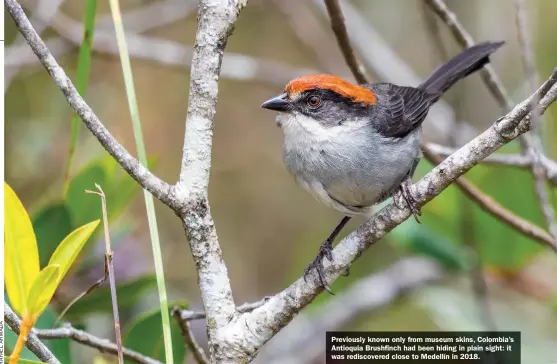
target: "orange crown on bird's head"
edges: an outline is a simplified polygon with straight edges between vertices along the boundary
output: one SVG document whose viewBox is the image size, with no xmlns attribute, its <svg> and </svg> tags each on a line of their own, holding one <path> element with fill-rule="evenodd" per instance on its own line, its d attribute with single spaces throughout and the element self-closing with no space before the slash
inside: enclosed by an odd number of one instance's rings
<svg viewBox="0 0 557 364">
<path fill-rule="evenodd" d="M 376 96 L 372 91 L 362 86 L 356 85 L 336 76 L 325 74 L 314 74 L 299 77 L 289 82 L 286 86 L 284 92 L 287 92 L 289 99 L 296 99 L 302 92 L 314 89 L 323 89 L 330 90 L 346 98 L 350 98 L 354 102 L 372 105 L 376 104 Z"/>
</svg>

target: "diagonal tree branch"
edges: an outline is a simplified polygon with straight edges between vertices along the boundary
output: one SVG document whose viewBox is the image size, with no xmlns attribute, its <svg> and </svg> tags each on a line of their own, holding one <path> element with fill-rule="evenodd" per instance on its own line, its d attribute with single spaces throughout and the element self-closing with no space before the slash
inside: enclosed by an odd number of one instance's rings
<svg viewBox="0 0 557 364">
<path fill-rule="evenodd" d="M 442 0 L 424 0 L 427 4 L 443 21 L 449 28 L 459 44 L 465 48 L 469 48 L 475 44 L 474 40 L 459 21 L 455 14 L 450 10 Z M 511 99 L 491 65 L 486 64 L 479 72 L 487 87 L 499 104 L 507 111 L 511 110 L 514 105 Z"/>
<path fill-rule="evenodd" d="M 362 84 L 367 83 L 369 78 L 366 73 L 365 69 L 359 59 L 355 56 L 353 48 L 350 46 L 350 42 L 344 19 L 340 5 L 338 0 L 325 0 L 325 4 L 331 21 L 331 25 L 334 32 L 340 48 L 348 65 L 357 81 L 357 82 Z"/>
<path fill-rule="evenodd" d="M 43 362 L 51 364 L 61 364 L 58 360 L 50 351 L 38 338 L 34 330 L 29 333 L 25 345 Z M 9 305 L 4 302 L 4 320 L 5 322 L 13 332 L 19 335 L 19 332 L 21 324 L 21 320 L 13 311 L 9 306 Z"/>
<path fill-rule="evenodd" d="M 34 11 L 32 15 L 34 21 L 41 17 L 41 22 L 37 22 L 36 31 L 39 34 L 43 32 L 48 27 L 51 20 L 58 12 L 63 0 L 40 0 L 34 7 Z M 4 82 L 4 92 L 5 94 L 15 76 L 17 75 L 21 66 L 19 63 L 13 66 L 5 69 Z M 24 41 L 20 42 L 23 39 L 19 33 L 14 42 L 16 44 L 9 48 L 23 46 L 28 47 Z"/>
<path fill-rule="evenodd" d="M 198 364 L 208 364 L 210 363 L 203 349 L 196 340 L 189 320 L 183 320 L 181 316 L 181 311 L 179 307 L 177 307 L 172 310 L 172 315 L 177 322 L 180 328 L 183 338 L 184 336 L 185 343 L 190 349 L 194 358 Z"/>
<path fill-rule="evenodd" d="M 557 241 L 549 234 L 541 228 L 515 214 L 501 205 L 495 200 L 481 191 L 472 183 L 467 179 L 461 177 L 455 181 L 455 185 L 470 199 L 478 204 L 485 212 L 489 213 L 516 231 L 545 245 L 557 252 Z M 430 161 L 435 164 L 441 163 L 443 159 L 434 153 L 426 146 L 422 146 L 424 156 Z"/>
<path fill-rule="evenodd" d="M 406 257 L 394 263 L 385 270 L 372 274 L 359 280 L 342 292 L 323 303 L 314 311 L 301 313 L 282 331 L 273 339 L 272 344 L 266 346 L 257 357 L 257 363 L 274 364 L 284 363 L 293 364 L 299 364 L 316 362 L 316 358 L 323 358 L 325 353 L 325 341 L 322 336 L 324 332 L 337 330 L 349 324 L 362 314 L 370 314 L 389 305 L 406 294 L 443 277 L 443 269 L 436 261 L 422 257 Z"/>
<path fill-rule="evenodd" d="M 523 133 L 529 131 L 532 125 L 530 112 L 536 99 L 540 99 L 537 112 L 541 115 L 557 97 L 557 68 L 536 93 L 518 105 L 509 113 L 495 122 L 492 126 L 442 162 L 412 187 L 418 205 L 423 206 L 484 158 Z M 317 279 L 306 282 L 300 278 L 283 291 L 269 299 L 267 303 L 251 312 L 243 314 L 229 324 L 234 326 L 228 330 L 228 335 L 224 340 L 234 343 L 233 347 L 241 347 L 246 357 L 252 358 L 259 348 L 290 322 L 295 315 L 315 298 L 322 290 Z M 324 265 L 327 282 L 331 282 L 337 278 L 365 251 L 389 232 L 412 215 L 407 207 L 401 209 L 391 202 L 339 243 L 333 251 L 333 262 L 326 261 Z M 239 331 L 245 332 L 241 339 L 233 335 Z"/>
<path fill-rule="evenodd" d="M 530 157 L 520 154 L 493 154 L 481 161 L 481 163 L 496 166 L 506 166 L 524 169 L 531 169 L 531 161 Z M 545 178 L 555 187 L 557 187 L 557 163 L 550 159 L 542 155 L 541 163 L 544 165 Z M 427 143 L 426 145 L 429 150 L 438 155 L 446 157 L 454 153 L 457 149 L 433 143 Z"/>
<path fill-rule="evenodd" d="M 102 145 L 115 159 L 141 186 L 167 205 L 172 206 L 172 201 L 169 197 L 170 185 L 160 179 L 143 166 L 112 136 L 89 106 L 79 94 L 69 78 L 51 54 L 40 37 L 35 31 L 21 7 L 16 0 L 5 0 L 6 8 L 14 20 L 17 27 L 52 78 L 66 96 L 67 101 L 84 122 L 86 126 L 99 141 Z"/>
<path fill-rule="evenodd" d="M 100 352 L 118 355 L 118 345 L 107 339 L 97 337 L 85 331 L 77 329 L 66 323 L 63 327 L 52 329 L 33 329 L 32 332 L 35 333 L 38 338 L 45 339 L 69 339 L 82 344 L 99 350 Z M 163 364 L 159 361 L 151 358 L 130 349 L 123 347 L 122 349 L 123 357 L 127 360 L 141 364 Z"/>
</svg>

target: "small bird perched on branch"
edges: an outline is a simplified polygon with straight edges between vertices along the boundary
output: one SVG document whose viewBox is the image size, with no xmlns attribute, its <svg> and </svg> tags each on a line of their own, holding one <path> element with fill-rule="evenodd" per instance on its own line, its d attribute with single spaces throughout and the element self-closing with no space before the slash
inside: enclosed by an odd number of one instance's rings
<svg viewBox="0 0 557 364">
<path fill-rule="evenodd" d="M 321 284 L 328 292 L 332 293 L 325 280 L 323 268 L 323 258 L 332 259 L 332 243 L 352 215 L 367 215 L 373 206 L 398 193 L 402 199 L 394 199 L 406 203 L 416 219 L 420 212 L 410 188 L 414 171 L 420 159 L 421 126 L 431 106 L 452 86 L 461 79 L 480 69 L 489 62 L 489 56 L 505 42 L 485 42 L 468 48 L 438 68 L 418 87 L 409 87 L 383 83 L 356 85 L 332 75 L 320 74 L 303 76 L 290 81 L 281 94 L 263 103 L 260 107 L 280 112 L 276 120 L 284 135 L 283 156 L 284 162 L 296 181 L 321 202 L 346 215 L 321 246 L 317 257 L 304 271 L 305 280 L 312 269 L 316 269 Z"/>
</svg>

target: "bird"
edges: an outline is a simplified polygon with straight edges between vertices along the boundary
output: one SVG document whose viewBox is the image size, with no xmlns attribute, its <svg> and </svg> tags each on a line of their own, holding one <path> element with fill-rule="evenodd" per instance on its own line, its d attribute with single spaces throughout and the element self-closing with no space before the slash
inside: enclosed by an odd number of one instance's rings
<svg viewBox="0 0 557 364">
<path fill-rule="evenodd" d="M 304 271 L 305 282 L 311 271 L 316 270 L 321 287 L 333 294 L 325 279 L 323 259 L 333 260 L 332 253 L 334 240 L 351 218 L 360 215 L 368 215 L 373 207 L 398 193 L 401 198 L 394 199 L 408 205 L 416 221 L 421 213 L 411 191 L 412 177 L 421 157 L 422 124 L 431 106 L 439 100 L 444 93 L 458 81 L 479 70 L 490 62 L 489 56 L 500 48 L 505 41 L 480 43 L 466 49 L 438 67 L 417 87 L 401 86 L 390 83 L 355 84 L 334 75 L 324 74 L 303 75 L 288 82 L 282 93 L 264 102 L 262 108 L 278 112 L 276 122 L 283 133 L 283 161 L 295 181 L 325 205 L 345 215 L 332 232 L 323 242 L 316 257 Z"/>
</svg>

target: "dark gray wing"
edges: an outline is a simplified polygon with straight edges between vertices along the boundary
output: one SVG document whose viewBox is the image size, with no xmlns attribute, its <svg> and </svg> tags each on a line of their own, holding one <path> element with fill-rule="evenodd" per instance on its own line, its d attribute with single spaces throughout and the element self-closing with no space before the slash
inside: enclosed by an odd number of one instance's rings
<svg viewBox="0 0 557 364">
<path fill-rule="evenodd" d="M 382 117 L 376 118 L 375 123 L 376 129 L 383 135 L 387 137 L 396 137 L 400 138 L 405 136 L 420 125 L 424 121 L 431 106 L 434 103 L 440 98 L 441 93 L 432 93 L 419 88 L 398 86 L 391 84 L 385 83 L 367 86 L 371 89 L 378 95 L 377 112 L 380 112 Z"/>
</svg>

